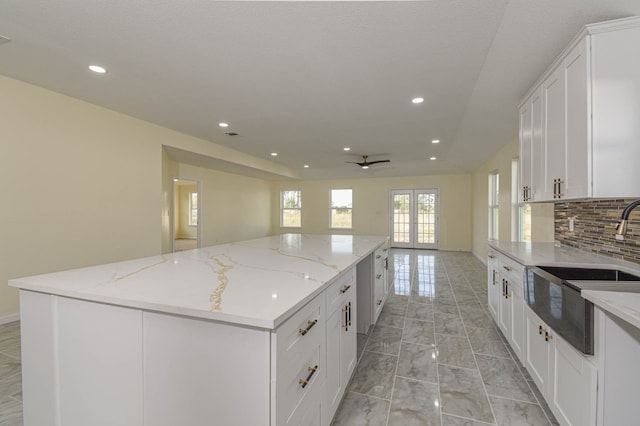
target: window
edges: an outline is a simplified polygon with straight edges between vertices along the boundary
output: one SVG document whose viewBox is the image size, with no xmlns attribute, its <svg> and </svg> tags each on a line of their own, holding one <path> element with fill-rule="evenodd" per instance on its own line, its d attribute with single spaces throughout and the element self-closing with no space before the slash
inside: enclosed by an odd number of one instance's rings
<svg viewBox="0 0 640 426">
<path fill-rule="evenodd" d="M 352 228 L 352 189 L 335 189 L 331 191 L 331 221 L 330 228 L 348 229 Z"/>
<path fill-rule="evenodd" d="M 519 240 L 523 242 L 531 242 L 531 206 L 529 203 L 519 207 L 520 213 L 520 219 L 519 221 L 520 225 Z"/>
<path fill-rule="evenodd" d="M 499 201 L 499 175 L 498 171 L 490 173 L 488 182 L 489 186 L 488 202 L 489 212 L 488 216 L 489 220 L 488 233 L 488 238 L 491 240 L 498 240 L 498 233 Z"/>
<path fill-rule="evenodd" d="M 301 227 L 301 191 L 295 190 L 286 190 L 281 192 L 281 227 Z"/>
<path fill-rule="evenodd" d="M 189 192 L 189 226 L 198 226 L 198 192 Z"/>
</svg>

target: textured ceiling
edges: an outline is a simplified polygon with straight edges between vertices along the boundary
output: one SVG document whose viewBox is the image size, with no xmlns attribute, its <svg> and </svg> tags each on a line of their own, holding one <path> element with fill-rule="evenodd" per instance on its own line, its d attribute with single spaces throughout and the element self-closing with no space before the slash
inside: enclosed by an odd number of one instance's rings
<svg viewBox="0 0 640 426">
<path fill-rule="evenodd" d="M 0 73 L 290 167 L 304 179 L 418 175 L 471 172 L 517 135 L 517 102 L 584 24 L 640 14 L 640 0 L 454 0 L 365 2 L 222 2 L 207 0 L 148 0 L 126 1 L 70 0 L 0 0 L 0 33 L 12 40 L 0 46 Z M 366 171 L 344 161 L 359 161 L 364 153 L 372 160 L 391 159 Z M 105 65 L 110 73 L 101 76 L 90 73 L 86 66 L 93 63 Z M 426 98 L 422 105 L 413 105 L 409 99 L 418 95 Z M 217 127 L 220 120 L 232 124 L 227 130 Z M 240 136 L 226 137 L 225 131 L 237 132 Z M 438 146 L 430 143 L 435 137 L 442 141 Z M 344 145 L 353 149 L 345 154 Z"/>
</svg>

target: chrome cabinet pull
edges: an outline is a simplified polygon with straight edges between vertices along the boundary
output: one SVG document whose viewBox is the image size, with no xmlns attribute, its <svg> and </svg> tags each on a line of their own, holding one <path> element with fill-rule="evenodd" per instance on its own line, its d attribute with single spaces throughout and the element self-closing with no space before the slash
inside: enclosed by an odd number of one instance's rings
<svg viewBox="0 0 640 426">
<path fill-rule="evenodd" d="M 303 336 L 307 334 L 313 327 L 318 321 L 319 320 L 312 320 L 314 321 L 308 320 L 307 323 L 307 328 L 305 329 L 300 328 L 299 331 L 299 335 Z"/>
<path fill-rule="evenodd" d="M 347 285 L 343 286 L 340 290 L 340 294 L 344 294 L 345 293 L 350 289 L 351 285 Z"/>
<path fill-rule="evenodd" d="M 306 379 L 301 379 L 300 378 L 299 383 L 303 389 L 305 388 L 311 379 L 313 375 L 314 375 L 318 368 L 317 364 L 316 366 L 312 367 L 308 367 L 308 371 L 310 372 Z"/>
</svg>

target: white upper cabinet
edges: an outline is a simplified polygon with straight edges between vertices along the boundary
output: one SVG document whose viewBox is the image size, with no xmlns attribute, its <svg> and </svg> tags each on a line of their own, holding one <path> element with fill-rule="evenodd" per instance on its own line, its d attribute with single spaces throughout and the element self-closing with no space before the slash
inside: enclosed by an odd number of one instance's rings
<svg viewBox="0 0 640 426">
<path fill-rule="evenodd" d="M 591 198 L 628 198 L 640 196 L 640 168 L 635 164 L 635 159 L 640 158 L 640 145 L 636 142 L 640 131 L 640 63 L 640 55 L 636 54 L 640 39 L 640 18 L 633 17 L 586 26 L 528 93 L 520 106 L 520 149 L 521 175 L 519 202 L 539 202 Z"/>
</svg>

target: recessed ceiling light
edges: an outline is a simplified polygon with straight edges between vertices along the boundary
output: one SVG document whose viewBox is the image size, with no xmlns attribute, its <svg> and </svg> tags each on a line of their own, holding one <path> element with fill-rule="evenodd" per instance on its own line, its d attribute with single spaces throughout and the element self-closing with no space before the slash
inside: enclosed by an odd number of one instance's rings
<svg viewBox="0 0 640 426">
<path fill-rule="evenodd" d="M 229 127 L 229 124 L 225 122 L 220 122 L 219 125 L 219 127 L 225 128 Z"/>
<path fill-rule="evenodd" d="M 106 68 L 96 65 L 90 65 L 88 68 L 92 71 L 96 73 L 103 74 L 107 72 Z"/>
<path fill-rule="evenodd" d="M 309 168 L 309 165 L 306 164 L 302 167 L 306 168 Z"/>
<path fill-rule="evenodd" d="M 431 141 L 433 143 L 431 144 L 436 144 L 440 143 L 440 140 L 439 139 L 435 139 Z"/>
<path fill-rule="evenodd" d="M 429 160 L 435 160 L 438 158 L 434 156 L 433 156 L 429 158 L 431 159 Z"/>
<path fill-rule="evenodd" d="M 424 98 L 420 97 L 416 97 L 412 99 L 412 103 L 416 104 L 420 104 L 424 102 Z"/>
<path fill-rule="evenodd" d="M 275 157 L 276 156 L 279 154 L 275 152 L 272 152 L 270 155 Z"/>
<path fill-rule="evenodd" d="M 344 147 L 343 150 L 345 151 L 349 151 L 352 149 L 349 147 Z"/>
</svg>

